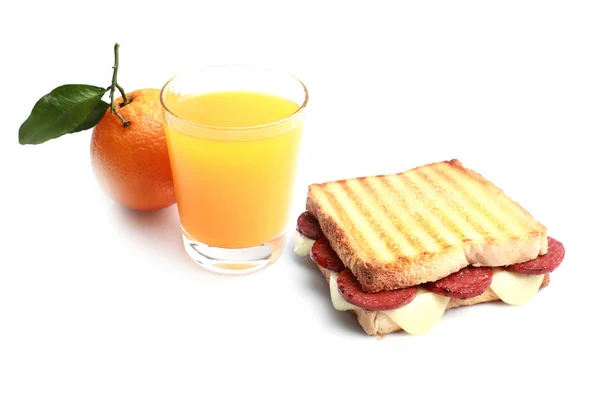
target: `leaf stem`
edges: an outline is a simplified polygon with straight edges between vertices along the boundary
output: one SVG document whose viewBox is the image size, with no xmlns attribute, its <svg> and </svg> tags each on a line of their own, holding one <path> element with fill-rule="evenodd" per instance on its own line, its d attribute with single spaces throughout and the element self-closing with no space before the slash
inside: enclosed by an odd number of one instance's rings
<svg viewBox="0 0 600 400">
<path fill-rule="evenodd" d="M 125 92 L 121 86 L 117 83 L 117 79 L 119 63 L 119 44 L 115 43 L 114 49 L 114 53 L 115 59 L 113 67 L 112 83 L 110 89 L 110 108 L 111 112 L 117 116 L 121 122 L 123 127 L 126 127 L 130 125 L 130 121 L 125 120 L 120 114 L 117 109 L 115 105 L 114 98 L 115 90 L 119 90 L 122 96 L 123 101 L 120 105 L 121 107 L 129 103 L 131 100 L 126 97 Z"/>
<path fill-rule="evenodd" d="M 122 107 L 130 103 L 132 100 L 131 98 L 127 98 L 127 97 L 123 88 L 117 83 L 116 82 L 116 86 L 119 91 L 120 92 L 123 99 L 124 100 L 120 103 L 120 107 Z"/>
</svg>

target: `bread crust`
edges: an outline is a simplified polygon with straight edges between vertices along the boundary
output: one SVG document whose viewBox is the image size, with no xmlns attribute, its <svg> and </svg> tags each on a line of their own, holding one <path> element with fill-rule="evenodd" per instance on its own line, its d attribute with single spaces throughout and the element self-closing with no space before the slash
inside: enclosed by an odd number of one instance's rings
<svg viewBox="0 0 600 400">
<path fill-rule="evenodd" d="M 545 227 L 533 219 L 530 214 L 490 182 L 477 173 L 467 169 L 457 160 L 431 164 L 398 174 L 397 176 L 421 169 L 442 167 L 455 172 L 470 182 L 480 186 L 491 199 L 501 195 L 505 205 L 517 213 L 526 227 L 523 231 L 512 236 L 490 234 L 470 237 L 462 232 L 457 231 L 453 242 L 431 252 L 422 249 L 415 257 L 405 257 L 399 249 L 394 252 L 395 260 L 386 261 L 374 255 L 374 251 L 365 249 L 365 243 L 350 229 L 342 223 L 337 210 L 343 209 L 336 202 L 336 197 L 322 188 L 337 182 L 309 185 L 306 207 L 317 219 L 324 234 L 337 254 L 357 278 L 365 292 L 376 292 L 408 287 L 440 279 L 453 273 L 469 265 L 478 266 L 504 266 L 531 260 L 547 252 L 547 233 Z M 384 239 L 389 233 L 382 230 L 377 233 Z M 430 200 L 423 200 L 423 204 L 428 206 L 432 204 Z M 354 204 L 359 204 L 362 199 L 354 198 Z M 337 181 L 340 185 L 351 180 Z M 355 178 L 359 181 L 366 178 Z M 414 232 L 403 232 L 409 235 Z M 423 229 L 419 226 L 414 229 Z"/>
<path fill-rule="evenodd" d="M 363 309 L 350 310 L 355 314 L 360 325 L 368 335 L 380 335 L 403 330 L 399 326 L 390 319 L 384 312 L 376 311 L 367 311 Z M 478 296 L 464 300 L 458 299 L 451 299 L 447 306 L 446 310 L 463 306 L 469 306 L 481 303 L 499 301 L 498 297 L 489 287 L 485 292 Z M 550 275 L 546 273 L 539 289 L 545 288 L 550 283 Z M 329 283 L 330 270 L 318 267 L 321 272 Z"/>
</svg>

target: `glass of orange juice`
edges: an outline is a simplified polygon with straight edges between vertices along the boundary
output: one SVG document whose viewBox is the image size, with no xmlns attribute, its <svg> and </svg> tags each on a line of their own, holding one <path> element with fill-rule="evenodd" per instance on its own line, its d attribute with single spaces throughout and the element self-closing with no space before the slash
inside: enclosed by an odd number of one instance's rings
<svg viewBox="0 0 600 400">
<path fill-rule="evenodd" d="M 232 274 L 246 273 L 265 267 L 279 258 L 284 246 L 285 229 L 288 222 L 305 109 L 309 95 L 304 84 L 293 75 L 275 70 L 246 66 L 217 66 L 204 68 L 179 74 L 166 83 L 161 92 L 161 101 L 164 108 L 166 134 L 185 249 L 193 260 L 210 270 Z"/>
</svg>

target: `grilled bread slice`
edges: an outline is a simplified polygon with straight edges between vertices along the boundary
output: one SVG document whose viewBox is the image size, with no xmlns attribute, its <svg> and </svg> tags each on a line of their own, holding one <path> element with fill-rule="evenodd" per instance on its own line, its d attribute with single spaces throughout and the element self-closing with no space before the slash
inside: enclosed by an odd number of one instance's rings
<svg viewBox="0 0 600 400">
<path fill-rule="evenodd" d="M 399 174 L 357 178 L 309 185 L 307 208 L 317 219 L 332 247 L 361 284 L 364 291 L 375 292 L 406 287 L 440 279 L 469 265 L 480 266 L 503 266 L 531 260 L 547 252 L 547 230 L 519 205 L 493 184 L 474 171 L 466 169 L 457 159 L 425 165 Z"/>
</svg>

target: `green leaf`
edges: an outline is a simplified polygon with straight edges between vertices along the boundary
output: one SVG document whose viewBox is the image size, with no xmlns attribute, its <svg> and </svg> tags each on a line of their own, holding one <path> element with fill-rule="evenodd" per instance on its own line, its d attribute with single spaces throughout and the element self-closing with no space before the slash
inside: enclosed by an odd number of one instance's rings
<svg viewBox="0 0 600 400">
<path fill-rule="evenodd" d="M 101 120 L 109 106 L 109 104 L 101 100 L 91 112 L 83 123 L 73 130 L 72 133 L 89 129 L 93 127 Z"/>
<path fill-rule="evenodd" d="M 102 97 L 107 89 L 90 85 L 70 84 L 58 87 L 43 97 L 37 102 L 28 118 L 21 126 L 19 130 L 19 143 L 24 144 L 39 144 L 66 134 L 89 128 L 94 116 L 98 115 L 100 104 L 104 107 Z"/>
</svg>

